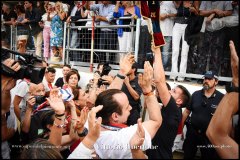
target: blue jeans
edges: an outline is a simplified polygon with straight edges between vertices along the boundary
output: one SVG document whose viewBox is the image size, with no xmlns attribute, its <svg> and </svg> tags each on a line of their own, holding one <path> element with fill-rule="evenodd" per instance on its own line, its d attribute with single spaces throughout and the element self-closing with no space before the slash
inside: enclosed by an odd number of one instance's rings
<svg viewBox="0 0 240 160">
<path fill-rule="evenodd" d="M 165 71 L 166 69 L 169 65 L 169 60 L 172 53 L 172 36 L 166 36 L 164 37 L 165 41 L 165 45 L 161 47 L 162 59 L 162 61 L 163 65 Z"/>
</svg>

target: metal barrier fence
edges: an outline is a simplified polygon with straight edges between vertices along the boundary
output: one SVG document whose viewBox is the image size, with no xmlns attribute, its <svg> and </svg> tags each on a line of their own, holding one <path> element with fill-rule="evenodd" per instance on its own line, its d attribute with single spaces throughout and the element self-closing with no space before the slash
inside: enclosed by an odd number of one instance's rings
<svg viewBox="0 0 240 160">
<path fill-rule="evenodd" d="M 132 23 L 135 21 L 132 17 L 130 25 L 118 25 L 114 24 L 109 26 L 101 26 L 97 24 L 94 19 L 81 19 L 76 22 L 92 22 L 92 26 L 75 26 L 71 24 L 64 23 L 63 34 L 64 32 L 63 43 L 63 56 L 62 61 L 52 61 L 51 59 L 47 62 L 50 64 L 59 64 L 57 65 L 69 64 L 75 66 L 89 67 L 91 73 L 99 62 L 108 62 L 115 71 L 119 69 L 118 61 L 119 63 L 120 54 L 123 53 L 132 52 L 135 56 L 135 60 L 138 61 L 138 54 L 139 42 L 140 28 L 141 20 L 137 18 L 136 24 Z M 131 42 L 130 47 L 120 51 L 119 47 L 117 31 L 118 28 L 128 28 L 131 32 L 130 31 L 129 42 Z M 10 49 L 17 51 L 17 28 L 12 26 L 11 27 L 11 36 Z M 166 75 L 173 76 L 181 76 L 191 78 L 202 79 L 202 75 L 189 73 L 185 73 L 183 74 L 179 73 L 165 72 Z M 104 45 L 103 40 L 101 36 L 102 30 L 107 30 L 105 35 L 108 40 Z M 219 77 L 219 81 L 231 81 L 233 77 Z M 34 50 L 29 50 L 26 52 L 34 52 Z M 130 19 L 127 17 L 123 17 L 122 19 Z M 139 68 L 139 72 L 143 72 L 143 70 Z"/>
<path fill-rule="evenodd" d="M 113 68 L 116 69 L 119 67 L 115 64 L 119 64 L 120 53 L 125 53 L 130 52 L 135 53 L 137 58 L 138 47 L 139 31 L 140 24 L 138 19 L 136 25 L 133 18 L 123 17 L 122 19 L 131 19 L 130 25 L 116 25 L 114 24 L 106 26 L 95 25 L 95 21 L 91 19 L 84 19 L 76 21 L 78 22 L 92 22 L 92 26 L 73 26 L 72 23 L 67 25 L 67 34 L 66 41 L 67 43 L 65 48 L 66 58 L 66 62 L 72 65 L 82 65 L 89 66 L 90 62 L 90 69 L 92 72 L 92 67 L 100 62 L 107 62 L 112 65 Z M 117 28 L 129 29 L 129 37 L 128 42 L 130 43 L 128 48 L 121 49 L 119 45 L 118 41 Z"/>
</svg>

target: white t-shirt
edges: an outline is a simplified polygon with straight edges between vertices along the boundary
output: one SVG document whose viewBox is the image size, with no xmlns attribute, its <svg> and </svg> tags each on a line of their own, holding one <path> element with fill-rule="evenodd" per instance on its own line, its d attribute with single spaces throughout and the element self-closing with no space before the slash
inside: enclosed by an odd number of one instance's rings
<svg viewBox="0 0 240 160">
<path fill-rule="evenodd" d="M 96 152 L 101 159 L 132 159 L 132 155 L 129 142 L 130 142 L 130 140 L 135 133 L 137 129 L 137 124 L 134 125 L 126 128 L 124 128 L 118 131 L 101 131 L 100 136 L 94 145 L 94 148 Z M 145 131 L 145 138 L 144 142 L 142 146 L 142 150 L 144 151 L 150 148 L 151 148 L 152 143 L 151 142 L 151 137 L 147 130 L 143 127 Z"/>
<path fill-rule="evenodd" d="M 13 89 L 12 88 L 10 92 L 11 96 L 11 108 L 14 108 L 13 101 L 15 96 L 18 96 L 23 98 L 19 105 L 19 107 L 21 110 L 21 115 L 20 113 L 21 119 L 22 121 L 26 111 L 26 102 L 29 95 L 29 86 L 28 82 L 27 82 L 24 80 L 17 80 L 16 85 Z"/>
<path fill-rule="evenodd" d="M 49 27 L 51 27 L 51 20 L 49 21 L 47 20 L 48 14 L 49 13 L 46 13 L 42 15 L 42 21 L 44 22 L 44 26 Z M 50 13 L 50 18 L 51 18 L 57 13 Z"/>
<path fill-rule="evenodd" d="M 163 20 L 160 20 L 160 25 L 162 33 L 165 36 L 172 36 L 172 32 L 174 23 L 174 19 L 172 16 L 171 18 L 167 18 Z M 162 1 L 160 4 L 160 14 L 176 14 L 177 12 L 176 8 L 173 2 L 174 1 Z"/>
</svg>

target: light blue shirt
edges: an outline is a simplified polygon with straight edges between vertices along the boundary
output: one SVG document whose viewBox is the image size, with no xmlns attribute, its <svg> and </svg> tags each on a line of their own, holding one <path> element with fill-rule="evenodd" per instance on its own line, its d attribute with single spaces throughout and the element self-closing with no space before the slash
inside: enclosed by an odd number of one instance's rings
<svg viewBox="0 0 240 160">
<path fill-rule="evenodd" d="M 108 22 L 104 21 L 100 21 L 100 24 L 101 26 L 110 25 L 110 23 L 113 19 L 114 18 L 113 15 L 114 10 L 115 6 L 116 5 L 110 4 L 106 5 L 102 4 L 93 4 L 95 5 L 90 5 L 90 10 L 95 11 L 95 14 L 100 16 L 107 17 L 105 18 L 109 21 Z M 112 29 L 105 28 L 101 28 L 102 31 L 112 31 Z"/>
</svg>

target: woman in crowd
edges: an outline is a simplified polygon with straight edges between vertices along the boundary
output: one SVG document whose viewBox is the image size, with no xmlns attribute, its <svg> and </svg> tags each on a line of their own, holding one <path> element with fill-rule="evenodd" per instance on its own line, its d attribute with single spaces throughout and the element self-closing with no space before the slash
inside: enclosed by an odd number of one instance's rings
<svg viewBox="0 0 240 160">
<path fill-rule="evenodd" d="M 141 18 L 140 10 L 139 7 L 133 4 L 133 1 L 121 1 L 122 6 L 120 8 L 120 1 L 117 1 L 113 14 L 114 18 L 127 17 L 134 17 L 135 19 L 140 18 Z M 132 40 L 131 36 L 132 36 L 131 32 L 131 28 L 118 28 L 117 34 L 118 34 L 119 47 L 120 51 L 126 52 L 127 51 L 131 51 L 132 49 Z M 121 19 L 123 20 L 119 20 L 119 25 L 128 25 L 131 23 L 132 19 Z M 119 60 L 119 58 L 117 58 L 117 63 Z"/>
<path fill-rule="evenodd" d="M 50 19 L 56 14 L 54 10 L 55 3 L 51 2 L 49 3 L 45 6 L 46 13 L 42 15 L 42 21 L 38 24 L 40 24 L 40 26 L 44 28 L 43 30 L 44 46 L 44 55 L 43 55 L 46 61 L 48 61 L 48 60 L 50 56 L 50 40 L 51 26 L 51 22 L 48 18 L 49 15 Z"/>
<path fill-rule="evenodd" d="M 52 19 L 51 19 L 49 14 L 48 19 L 49 20 L 51 20 L 51 28 L 50 41 L 50 45 L 52 49 L 53 56 L 56 57 L 57 61 L 58 61 L 62 60 L 62 56 L 63 38 L 63 21 L 65 18 L 67 14 L 64 12 L 62 3 L 58 1 L 55 5 L 55 9 L 56 13 Z"/>
<path fill-rule="evenodd" d="M 26 51 L 26 47 L 29 31 L 28 25 L 21 23 L 25 18 L 25 10 L 23 5 L 16 5 L 15 10 L 15 11 L 17 15 L 17 19 L 14 23 L 13 21 L 13 26 L 16 26 L 17 28 L 17 47 L 19 52 L 21 53 L 25 53 Z"/>
<path fill-rule="evenodd" d="M 193 14 L 197 15 L 199 13 L 198 12 L 194 4 L 190 1 L 174 1 L 175 5 L 177 9 L 177 16 L 175 19 L 175 23 L 173 27 L 172 40 L 172 67 L 171 72 L 175 73 L 179 73 L 177 72 L 184 74 L 186 73 L 187 66 L 187 62 L 188 56 L 189 46 L 185 40 L 184 38 L 185 34 L 185 30 L 187 26 L 189 16 L 190 18 L 191 14 Z M 181 56 L 180 69 L 178 69 L 178 61 L 180 46 L 180 42 L 182 38 Z M 179 75 L 177 80 L 181 82 L 184 81 L 184 77 L 180 76 Z M 170 79 L 174 79 L 175 81 L 176 76 L 171 76 Z"/>
</svg>

